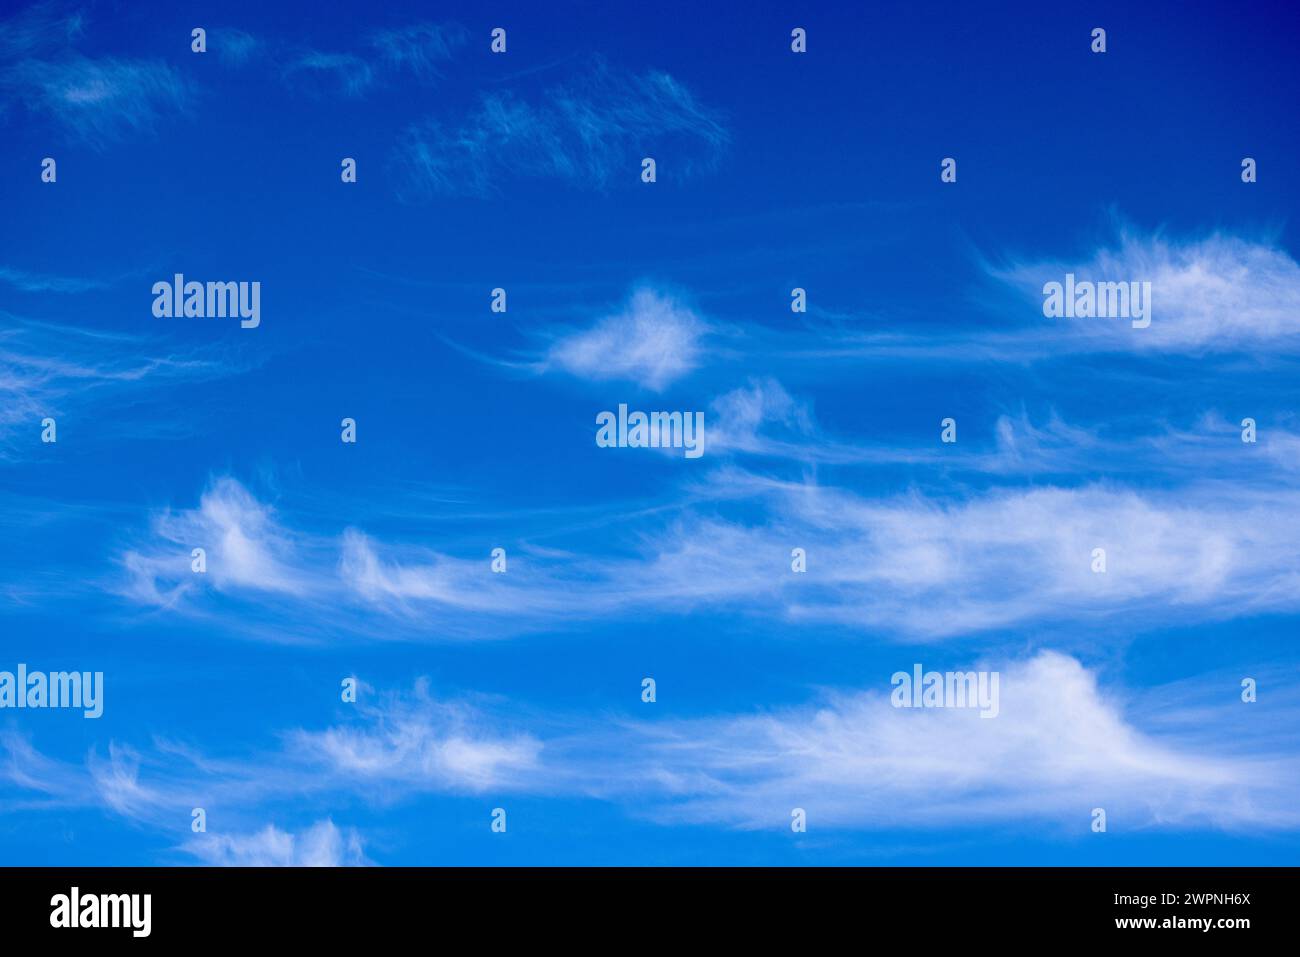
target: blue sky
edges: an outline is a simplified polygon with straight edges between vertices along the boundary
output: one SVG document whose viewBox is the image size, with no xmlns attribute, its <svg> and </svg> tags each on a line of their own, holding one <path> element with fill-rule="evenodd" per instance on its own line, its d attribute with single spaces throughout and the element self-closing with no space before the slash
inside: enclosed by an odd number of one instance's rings
<svg viewBox="0 0 1300 957">
<path fill-rule="evenodd" d="M 7 864 L 1294 864 L 1300 851 L 1300 699 L 1295 632 L 1300 606 L 1300 324 L 1295 29 L 1282 4 L 894 5 L 659 5 L 395 4 L 324 13 L 316 4 L 8 6 L 0 28 L 0 528 L 1 669 L 103 671 L 104 716 L 55 709 L 0 712 L 0 862 Z M 914 666 L 1001 674 L 1001 713 L 890 707 L 890 676 Z M 1152 282 L 1152 323 L 1044 317 L 1041 287 L 1065 277 Z M 705 413 L 705 453 L 596 446 L 595 415 L 619 407 Z M 195 281 L 260 281 L 261 322 L 153 316 L 151 287 L 178 272 Z M 361 682 L 356 703 L 339 700 L 347 676 Z M 790 51 L 792 28 L 807 29 L 807 53 Z M 1107 52 L 1090 52 L 1092 28 L 1107 29 Z M 192 28 L 207 29 L 207 52 L 190 51 Z M 940 182 L 943 158 L 957 159 L 957 182 Z M 192 548 L 206 548 L 207 572 L 190 571 Z M 1242 183 L 1242 158 L 1257 160 L 1258 182 Z M 957 442 L 939 441 L 943 418 L 957 420 Z"/>
</svg>

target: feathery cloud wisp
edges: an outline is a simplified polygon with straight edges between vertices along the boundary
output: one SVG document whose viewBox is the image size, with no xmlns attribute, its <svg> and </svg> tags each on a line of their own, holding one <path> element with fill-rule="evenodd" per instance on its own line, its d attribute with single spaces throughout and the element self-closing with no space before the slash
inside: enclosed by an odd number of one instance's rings
<svg viewBox="0 0 1300 957">
<path fill-rule="evenodd" d="M 1099 248 L 1089 261 L 1019 261 L 1005 267 L 989 267 L 991 275 L 1020 289 L 1034 304 L 1033 323 L 1052 326 L 1043 332 L 1071 350 L 1193 354 L 1245 351 L 1266 346 L 1273 352 L 1300 348 L 1300 264 L 1277 247 L 1217 232 L 1198 239 L 1177 240 L 1123 229 L 1114 248 Z M 1128 321 L 1102 318 L 1049 319 L 1042 316 L 1043 284 L 1062 281 L 1068 272 L 1083 282 L 1151 282 L 1151 322 L 1148 328 L 1132 328 Z"/>
<path fill-rule="evenodd" d="M 634 292 L 627 306 L 623 311 L 600 320 L 590 328 L 559 336 L 548 349 L 541 368 L 556 368 L 580 378 L 595 381 L 620 380 L 636 382 L 654 391 L 659 391 L 696 368 L 702 359 L 704 348 L 703 341 L 712 329 L 695 312 L 668 295 L 649 288 L 640 288 Z"/>
<path fill-rule="evenodd" d="M 365 856 L 360 835 L 354 828 L 340 829 L 331 819 L 324 819 L 299 832 L 287 832 L 271 824 L 256 833 L 246 834 L 206 833 L 192 837 L 181 845 L 181 849 L 193 855 L 208 866 L 259 867 L 321 867 L 364 866 L 370 863 Z"/>
<path fill-rule="evenodd" d="M 657 816 L 669 820 L 707 821 L 743 828 L 788 827 L 792 807 L 803 807 L 810 819 L 831 827 L 931 827 L 971 821 L 1052 823 L 1085 834 L 1094 806 L 1127 826 L 1299 827 L 1300 816 L 1289 796 L 1300 781 L 1297 757 L 1220 755 L 1185 739 L 1179 745 L 1139 731 L 1099 689 L 1094 675 L 1069 656 L 1044 651 L 1033 658 L 1002 669 L 1000 715 L 989 721 L 971 708 L 893 708 L 885 675 L 881 691 L 834 696 L 827 704 L 768 714 L 681 722 L 646 729 L 647 751 L 630 751 L 642 767 L 637 779 L 653 781 L 666 803 Z"/>
<path fill-rule="evenodd" d="M 82 15 L 57 16 L 48 5 L 39 5 L 0 24 L 0 94 L 28 111 L 52 117 L 74 137 L 95 146 L 102 146 L 134 134 L 152 134 L 163 118 L 185 112 L 190 100 L 189 86 L 181 74 L 163 61 L 116 57 L 90 58 L 76 51 L 72 45 L 85 29 Z"/>
<path fill-rule="evenodd" d="M 731 137 L 715 112 L 701 104 L 686 87 L 666 73 L 628 74 L 596 61 L 578 82 L 546 89 L 535 103 L 508 93 L 486 94 L 476 112 L 450 131 L 433 117 L 407 127 L 399 146 L 397 162 L 403 180 L 399 195 L 411 200 L 424 200 L 440 194 L 490 195 L 507 177 L 561 179 L 580 186 L 602 189 L 616 179 L 636 182 L 644 154 L 658 150 L 674 176 L 688 176 L 714 168 Z"/>
</svg>

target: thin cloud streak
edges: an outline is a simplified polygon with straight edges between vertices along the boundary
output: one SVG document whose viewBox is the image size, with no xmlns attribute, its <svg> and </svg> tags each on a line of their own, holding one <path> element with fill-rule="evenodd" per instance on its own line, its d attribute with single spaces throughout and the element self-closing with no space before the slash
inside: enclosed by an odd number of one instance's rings
<svg viewBox="0 0 1300 957">
<path fill-rule="evenodd" d="M 418 203 L 443 195 L 489 196 L 499 192 L 508 179 L 560 179 L 576 186 L 603 190 L 619 179 L 636 183 L 641 171 L 642 145 L 679 144 L 672 175 L 688 177 L 713 170 L 730 142 L 730 134 L 714 112 L 699 102 L 683 84 L 664 72 L 626 73 L 595 59 L 579 79 L 546 88 L 535 102 L 508 92 L 483 94 L 477 111 L 452 128 L 433 116 L 409 126 L 401 138 L 395 161 L 401 180 L 400 197 Z"/>
</svg>

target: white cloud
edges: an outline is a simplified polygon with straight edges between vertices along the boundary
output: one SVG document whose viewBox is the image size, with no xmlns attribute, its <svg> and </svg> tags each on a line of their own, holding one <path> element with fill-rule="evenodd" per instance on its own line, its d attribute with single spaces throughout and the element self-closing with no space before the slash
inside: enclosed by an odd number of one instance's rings
<svg viewBox="0 0 1300 957">
<path fill-rule="evenodd" d="M 438 64 L 451 58 L 456 50 L 468 42 L 468 30 L 457 24 L 444 24 L 421 23 L 374 32 L 370 38 L 370 45 L 379 52 L 390 67 L 396 70 L 409 70 L 418 78 L 425 80 L 436 78 L 439 74 Z"/>
<path fill-rule="evenodd" d="M 1226 499 L 1223 487 L 1143 493 L 1101 485 L 996 490 L 952 501 L 915 494 L 878 499 L 809 484 L 768 483 L 735 471 L 714 475 L 711 486 L 730 481 L 742 493 L 767 497 L 766 521 L 756 526 L 715 520 L 682 524 L 653 542 L 654 562 L 639 575 L 660 591 L 715 600 L 744 596 L 772 602 L 796 619 L 834 621 L 862 629 L 942 636 L 1089 613 L 1126 613 L 1130 625 L 1152 618 L 1222 617 L 1295 607 L 1300 601 L 1300 497 L 1295 492 L 1252 489 L 1249 497 Z M 808 573 L 789 574 L 789 550 L 797 545 L 808 550 Z M 1091 572 L 1092 549 L 1106 549 L 1107 572 Z"/>
<path fill-rule="evenodd" d="M 563 336 L 553 343 L 547 353 L 544 367 L 560 369 L 578 377 L 594 381 L 622 380 L 636 382 L 654 391 L 659 391 L 699 366 L 703 352 L 703 338 L 712 330 L 695 312 L 667 294 L 648 288 L 640 288 L 634 292 L 624 311 L 599 320 L 593 327 Z"/>
<path fill-rule="evenodd" d="M 88 760 L 88 772 L 100 797 L 107 806 L 122 815 L 137 818 L 145 816 L 161 802 L 158 794 L 139 782 L 140 756 L 132 749 L 110 743 L 108 760 L 100 759 L 92 752 Z"/>
<path fill-rule="evenodd" d="M 360 836 L 354 829 L 341 830 L 330 819 L 325 819 L 300 832 L 286 832 L 270 824 L 257 833 L 245 834 L 204 833 L 187 840 L 181 848 L 210 866 L 265 867 L 330 867 L 367 865 Z"/>
<path fill-rule="evenodd" d="M 151 133 L 165 116 L 184 112 L 190 99 L 189 86 L 181 74 L 163 61 L 107 57 L 92 59 L 75 51 L 72 44 L 84 34 L 85 23 L 81 15 L 57 16 L 49 5 L 40 4 L 0 24 L 0 94 L 32 113 L 55 118 L 75 137 L 98 146 L 134 133 Z"/>
<path fill-rule="evenodd" d="M 48 52 L 70 44 L 85 33 L 85 21 L 82 13 L 56 14 L 50 4 L 39 4 L 0 23 L 0 61 L 21 59 Z"/>
<path fill-rule="evenodd" d="M 236 28 L 215 28 L 209 31 L 209 47 L 227 66 L 238 68 L 242 66 L 261 52 L 264 46 L 263 41 L 247 32 Z"/>
<path fill-rule="evenodd" d="M 1070 656 L 1045 650 L 1027 659 L 969 662 L 932 648 L 898 650 L 896 664 L 882 667 L 877 684 L 864 690 L 824 692 L 810 704 L 701 718 L 630 721 L 591 716 L 529 715 L 529 723 L 546 737 L 509 730 L 506 718 L 463 700 L 436 700 L 421 681 L 414 695 L 384 696 L 377 705 L 358 704 L 355 720 L 318 731 L 289 731 L 282 751 L 216 762 L 159 741 L 146 760 L 130 749 L 112 745 L 106 763 L 92 756 L 87 769 L 50 761 L 13 734 L 0 737 L 8 758 L 0 772 L 14 787 L 42 794 L 45 804 L 7 799 L 2 809 L 100 804 L 130 820 L 175 833 L 189 826 L 174 808 L 219 807 L 227 828 L 185 837 L 182 849 L 209 864 L 259 866 L 366 864 L 359 836 L 323 820 L 297 834 L 271 825 L 254 832 L 238 827 L 269 800 L 319 807 L 346 795 L 380 806 L 430 793 L 491 793 L 600 798 L 665 823 L 706 822 L 737 828 L 786 829 L 792 807 L 805 808 L 812 828 L 946 827 L 956 824 L 1035 824 L 1086 837 L 1093 807 L 1105 808 L 1111 830 L 1132 831 L 1149 827 L 1300 828 L 1293 796 L 1300 783 L 1300 760 L 1286 735 L 1256 736 L 1236 710 L 1227 733 L 1206 715 L 1225 715 L 1222 674 L 1129 695 L 1099 687 L 1096 675 Z M 913 663 L 938 671 L 998 670 L 998 716 L 984 719 L 977 708 L 892 708 L 891 672 L 911 672 Z M 147 762 L 153 781 L 140 780 Z"/>
<path fill-rule="evenodd" d="M 284 66 L 283 75 L 286 79 L 301 82 L 308 91 L 324 95 L 339 93 L 345 96 L 355 98 L 366 93 L 375 80 L 374 70 L 368 62 L 355 54 L 308 51 L 297 56 Z"/>
<path fill-rule="evenodd" d="M 231 615 L 223 600 L 240 602 L 240 634 L 278 641 L 303 641 L 341 634 L 376 636 L 374 612 L 386 614 L 383 637 L 428 632 L 432 626 L 443 637 L 484 637 L 488 624 L 559 622 L 587 601 L 584 577 L 567 572 L 568 563 L 532 554 L 525 548 L 511 550 L 511 575 L 492 574 L 486 554 L 473 558 L 456 557 L 419 546 L 378 544 L 358 529 L 346 527 L 340 536 L 309 533 L 288 525 L 275 508 L 261 501 L 233 477 L 218 477 L 204 491 L 196 508 L 154 512 L 147 538 L 120 553 L 119 564 L 124 574 L 106 583 L 109 590 L 141 605 L 167 608 L 216 623 Z M 191 570 L 193 548 L 206 549 L 206 574 Z"/>
<path fill-rule="evenodd" d="M 0 803 L 0 813 L 15 808 L 101 807 L 125 819 L 169 834 L 189 830 L 189 808 L 206 808 L 210 833 L 191 838 L 183 848 L 214 864 L 263 864 L 362 863 L 358 840 L 321 824 L 296 836 L 271 827 L 252 834 L 239 831 L 264 808 L 290 801 L 297 807 L 325 807 L 345 796 L 378 805 L 425 794 L 478 794 L 491 790 L 545 792 L 549 787 L 541 739 L 516 729 L 490 698 L 434 698 L 422 677 L 411 694 L 375 694 L 367 686 L 365 699 L 348 708 L 346 720 L 317 730 L 291 729 L 277 734 L 282 746 L 269 751 L 247 750 L 235 757 L 211 758 L 188 746 L 157 738 L 146 751 L 109 741 L 107 758 L 92 749 L 84 764 L 50 759 L 15 732 L 0 732 L 0 780 L 11 787 Z"/>
<path fill-rule="evenodd" d="M 1093 807 L 1105 808 L 1111 830 L 1151 826 L 1300 827 L 1300 815 L 1291 799 L 1300 777 L 1294 754 L 1282 760 L 1221 753 L 1184 737 L 1180 748 L 1143 733 L 1125 720 L 1122 709 L 1098 690 L 1095 676 L 1070 657 L 1045 651 L 1032 659 L 1001 668 L 1000 715 L 985 720 L 976 709 L 895 709 L 889 701 L 889 675 L 882 675 L 880 690 L 833 696 L 824 706 L 753 715 L 643 726 L 645 749 L 628 748 L 642 782 L 650 782 L 667 802 L 660 814 L 667 819 L 716 822 L 746 828 L 788 829 L 792 807 L 804 807 L 812 830 L 822 826 L 876 828 L 980 823 L 1049 822 L 1087 836 Z M 972 670 L 964 667 L 938 667 L 932 651 L 918 660 L 939 670 Z M 901 658 L 899 670 L 910 671 L 913 658 Z"/>
<path fill-rule="evenodd" d="M 166 416 L 121 425 L 109 411 L 119 402 L 149 398 L 150 388 L 165 396 L 165 387 L 222 377 L 238 370 L 229 362 L 212 358 L 209 350 L 193 349 L 169 353 L 164 345 L 140 337 L 98 332 L 88 329 L 28 321 L 0 310 L 6 328 L 0 331 L 0 461 L 21 458 L 40 444 L 41 420 L 46 416 L 58 418 L 94 399 L 101 422 L 99 434 L 119 435 L 119 429 L 129 428 L 134 436 L 150 430 L 165 431 L 169 426 Z M 74 283 L 78 281 L 45 279 L 41 282 Z"/>
<path fill-rule="evenodd" d="M 997 282 L 998 288 L 975 290 L 979 309 L 988 315 L 980 329 L 967 320 L 928 335 L 896 327 L 890 331 L 855 332 L 838 326 L 810 339 L 807 329 L 789 335 L 783 357 L 808 361 L 846 360 L 907 361 L 928 369 L 933 363 L 1026 363 L 1089 355 L 1129 354 L 1150 357 L 1247 357 L 1258 366 L 1300 353 L 1300 266 L 1289 252 L 1274 242 L 1217 232 L 1198 237 L 1174 237 L 1122 227 L 1115 242 L 1081 256 L 1060 258 L 1011 256 L 981 263 L 983 272 Z M 1076 281 L 1151 282 L 1151 326 L 1133 329 L 1130 318 L 1049 318 L 1042 315 L 1044 283 L 1064 281 L 1067 273 L 1074 273 Z M 879 316 L 865 316 L 873 329 L 879 327 Z"/>
<path fill-rule="evenodd" d="M 682 507 L 631 517 L 605 554 L 513 554 L 510 575 L 492 575 L 486 555 L 465 559 L 410 545 L 381 545 L 353 528 L 337 538 L 304 535 L 282 526 L 275 513 L 231 478 L 214 483 L 195 510 L 155 517 L 153 530 L 163 544 L 126 552 L 127 596 L 147 604 L 171 606 L 201 596 L 200 588 L 260 603 L 258 619 L 297 633 L 312 627 L 373 634 L 372 611 L 389 614 L 385 636 L 407 627 L 446 636 L 487 637 L 503 629 L 536 628 L 578 619 L 648 611 L 672 615 L 707 605 L 902 636 L 951 636 L 1009 626 L 1123 615 L 1128 629 L 1158 622 L 1213 620 L 1297 608 L 1300 596 L 1300 494 L 1286 485 L 1210 483 L 1144 491 L 1106 484 L 996 488 L 972 494 L 869 496 L 812 481 L 788 482 L 727 466 L 708 473 Z M 190 572 L 190 549 L 198 543 L 209 549 L 208 576 Z M 804 575 L 790 572 L 790 551 L 805 548 L 809 567 Z M 1090 570 L 1097 547 L 1106 550 L 1106 573 Z"/>
<path fill-rule="evenodd" d="M 1205 485 L 1144 492 L 1102 484 L 995 489 L 974 494 L 866 496 L 812 482 L 785 482 L 732 467 L 715 470 L 699 480 L 700 502 L 658 529 L 636 529 L 639 558 L 583 562 L 594 581 L 586 587 L 587 608 L 606 615 L 642 608 L 683 613 L 705 605 L 806 622 L 835 623 L 854 630 L 908 636 L 954 636 L 1015 625 L 1123 617 L 1126 630 L 1177 621 L 1216 620 L 1297 608 L 1300 598 L 1300 495 L 1286 487 Z M 790 572 L 790 550 L 796 546 L 807 550 L 808 570 L 803 575 Z M 1094 548 L 1106 549 L 1107 572 L 1091 571 Z M 748 521 L 733 517 L 739 502 L 747 502 Z M 714 500 L 722 507 L 715 513 L 703 507 Z"/>
<path fill-rule="evenodd" d="M 815 429 L 810 410 L 806 404 L 796 401 L 778 381 L 770 377 L 750 378 L 746 385 L 719 396 L 711 405 L 709 440 L 711 451 L 784 455 L 806 451 L 811 455 L 824 444 L 822 435 L 814 435 Z M 784 430 L 803 440 L 801 444 L 792 444 L 771 438 L 770 434 L 776 430 Z"/>
<path fill-rule="evenodd" d="M 474 633 L 488 623 L 506 618 L 559 621 L 596 598 L 585 587 L 589 580 L 561 571 L 567 563 L 546 564 L 518 550 L 508 557 L 512 574 L 492 574 L 487 558 L 463 559 L 420 548 L 388 548 L 383 556 L 378 545 L 360 531 L 349 528 L 343 534 L 337 573 L 339 581 L 370 610 L 380 610 L 395 616 L 427 620 L 428 614 L 436 614 L 448 634 Z"/>
<path fill-rule="evenodd" d="M 714 168 L 731 138 L 717 115 L 700 103 L 686 87 L 665 72 L 631 74 L 611 68 L 597 58 L 570 84 L 550 87 L 532 102 L 506 92 L 483 95 L 478 111 L 450 130 L 433 117 L 407 127 L 401 139 L 397 156 L 402 197 L 421 201 L 439 194 L 490 195 L 506 178 L 553 178 L 600 189 L 615 181 L 637 183 L 646 142 L 671 150 L 674 160 L 672 176 L 683 177 Z"/>
<path fill-rule="evenodd" d="M 298 731 L 288 736 L 287 745 L 294 758 L 319 767 L 321 772 L 361 781 L 368 791 L 382 786 L 412 791 L 481 791 L 519 783 L 539 771 L 542 743 L 529 735 L 503 734 L 477 710 L 464 701 L 437 701 L 427 694 L 427 682 L 420 681 L 413 697 L 390 698 L 380 707 L 361 706 L 364 721 L 360 724 L 334 727 L 318 732 Z"/>
<path fill-rule="evenodd" d="M 440 77 L 439 64 L 451 58 L 457 49 L 468 41 L 468 30 L 457 24 L 418 23 L 371 32 L 367 39 L 368 48 L 364 53 L 323 51 L 312 49 L 298 51 L 283 57 L 287 62 L 282 71 L 284 80 L 318 94 L 338 93 L 353 98 L 364 96 L 393 75 L 408 72 L 417 79 L 427 83 Z"/>
<path fill-rule="evenodd" d="M 220 590 L 282 593 L 306 597 L 328 584 L 316 580 L 301 567 L 300 540 L 280 524 L 273 509 L 255 499 L 244 486 L 229 477 L 219 478 L 202 494 L 198 508 L 179 512 L 163 511 L 153 519 L 153 534 L 167 545 L 126 551 L 121 560 L 128 573 L 127 595 L 146 604 L 171 605 L 203 583 Z M 201 577 L 191 569 L 193 548 L 205 549 L 207 570 Z"/>
<path fill-rule="evenodd" d="M 1090 260 L 1020 262 L 1009 267 L 991 269 L 994 275 L 1023 289 L 1034 304 L 1033 322 L 1043 329 L 1042 337 L 1055 339 L 1076 350 L 1195 354 L 1253 350 L 1263 347 L 1291 352 L 1300 346 L 1300 264 L 1279 248 L 1217 232 L 1200 239 L 1174 240 L 1123 229 L 1116 247 L 1099 249 Z M 1043 283 L 1063 281 L 1066 273 L 1074 273 L 1077 280 L 1141 282 L 1152 283 L 1151 325 L 1147 328 L 1132 328 L 1128 320 L 1075 318 L 1047 319 L 1041 313 Z M 1026 347 L 1043 344 L 1032 336 Z"/>
</svg>

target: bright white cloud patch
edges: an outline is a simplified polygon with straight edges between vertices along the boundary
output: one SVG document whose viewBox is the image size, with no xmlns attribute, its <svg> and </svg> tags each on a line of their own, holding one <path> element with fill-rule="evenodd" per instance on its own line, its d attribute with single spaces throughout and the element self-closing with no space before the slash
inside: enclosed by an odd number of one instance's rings
<svg viewBox="0 0 1300 957">
<path fill-rule="evenodd" d="M 942 636 L 1082 613 L 1214 617 L 1296 607 L 1300 596 L 1300 497 L 1290 491 L 1256 490 L 1248 500 L 1225 501 L 1221 489 L 1187 490 L 1175 496 L 1098 486 L 1001 489 L 953 502 L 916 495 L 875 499 L 813 485 L 764 482 L 739 471 L 715 475 L 713 487 L 728 481 L 745 494 L 766 496 L 766 523 L 753 526 L 715 520 L 682 524 L 661 536 L 652 565 L 637 577 L 699 601 L 767 596 L 795 618 L 840 622 L 857 628 Z M 777 578 L 773 569 L 788 569 L 789 548 L 795 545 L 808 549 L 808 574 Z M 1093 549 L 1106 550 L 1106 573 L 1093 572 Z"/>
<path fill-rule="evenodd" d="M 1039 310 L 1033 322 L 1081 349 L 1195 354 L 1247 350 L 1266 346 L 1271 350 L 1300 348 L 1300 264 L 1279 248 L 1219 233 L 1195 240 L 1177 240 L 1125 230 L 1114 248 L 1100 248 L 1090 260 L 1021 262 L 994 274 L 1022 288 L 1041 308 L 1043 283 L 1062 282 L 1068 272 L 1078 279 L 1096 282 L 1151 282 L 1151 322 L 1148 328 L 1132 328 L 1128 320 L 1097 318 L 1044 318 Z"/>
<path fill-rule="evenodd" d="M 1300 766 L 1293 755 L 1284 760 L 1217 755 L 1184 738 L 1180 747 L 1146 735 L 1126 721 L 1120 708 L 1099 691 L 1094 676 L 1072 658 L 1048 651 L 1002 670 L 1001 713 L 989 721 L 974 709 L 894 709 L 889 700 L 889 675 L 881 674 L 881 689 L 834 697 L 824 706 L 757 715 L 646 727 L 647 749 L 633 751 L 644 765 L 637 779 L 652 782 L 668 800 L 663 816 L 749 828 L 788 829 L 792 807 L 805 808 L 812 830 L 818 827 L 938 826 L 960 822 L 1048 822 L 1083 836 L 1089 833 L 1091 808 L 1104 807 L 1110 820 L 1128 829 L 1145 826 L 1296 827 L 1300 816 L 1290 796 L 1300 781 Z M 910 670 L 912 658 L 899 657 L 900 670 Z"/>
<path fill-rule="evenodd" d="M 708 605 L 841 624 L 863 631 L 940 637 L 1080 615 L 1126 615 L 1130 625 L 1157 620 L 1214 620 L 1298 607 L 1300 596 L 1300 495 L 1288 488 L 1252 487 L 1249 498 L 1227 498 L 1222 486 L 1190 486 L 1173 493 L 1101 485 L 1020 487 L 945 498 L 915 494 L 874 497 L 810 482 L 786 483 L 732 467 L 710 472 L 696 507 L 666 517 L 650 514 L 630 530 L 632 551 L 621 556 L 518 555 L 509 575 L 490 574 L 486 556 L 455 557 L 418 547 L 381 545 L 353 528 L 338 538 L 306 535 L 282 526 L 273 511 L 231 478 L 216 481 L 195 510 L 155 516 L 153 529 L 162 543 L 124 553 L 128 596 L 149 605 L 174 605 L 208 585 L 228 596 L 279 602 L 265 607 L 298 631 L 314 621 L 370 634 L 365 615 L 375 609 L 443 635 L 485 636 L 488 626 L 541 627 L 572 619 L 648 610 L 680 615 Z M 711 503 L 746 503 L 753 518 L 742 523 L 710 508 Z M 209 548 L 207 576 L 190 571 L 192 542 Z M 790 574 L 790 550 L 797 545 L 808 552 L 807 573 Z M 1105 550 L 1105 572 L 1094 571 L 1095 549 Z"/>
<path fill-rule="evenodd" d="M 363 723 L 337 727 L 318 732 L 299 731 L 289 736 L 288 745 L 296 759 L 321 767 L 321 772 L 364 781 L 367 788 L 385 787 L 419 791 L 478 791 L 510 785 L 536 773 L 540 766 L 541 742 L 531 736 L 502 734 L 480 713 L 465 702 L 436 701 L 428 695 L 426 681 L 419 682 L 413 698 L 389 700 L 379 708 L 362 707 Z"/>
<path fill-rule="evenodd" d="M 562 337 L 553 343 L 546 356 L 546 366 L 560 369 L 578 377 L 594 381 L 621 380 L 633 381 L 658 392 L 697 367 L 702 357 L 704 336 L 710 331 L 709 326 L 691 310 L 669 295 L 647 288 L 636 290 L 624 311 L 600 320 L 591 328 Z"/>
<path fill-rule="evenodd" d="M 1300 785 L 1300 760 L 1286 737 L 1225 736 L 1205 715 L 1223 711 L 1222 676 L 1212 676 L 1199 693 L 1180 684 L 1154 693 L 1164 707 L 1134 707 L 1121 693 L 1100 689 L 1096 675 L 1071 657 L 1047 650 L 1025 660 L 969 663 L 931 647 L 919 656 L 900 647 L 896 666 L 882 669 L 875 687 L 826 694 L 814 704 L 686 720 L 618 721 L 575 715 L 529 713 L 530 724 L 551 729 L 540 738 L 505 730 L 514 722 L 460 700 L 435 700 L 422 681 L 413 696 L 384 696 L 376 707 L 358 703 L 358 719 L 322 730 L 282 733 L 283 751 L 216 761 L 161 741 L 147 757 L 114 745 L 106 762 L 92 754 L 87 768 L 51 761 L 14 734 L 1 735 L 0 778 L 49 807 L 101 805 L 128 819 L 180 831 L 174 809 L 207 803 L 239 821 L 270 799 L 316 804 L 345 792 L 380 805 L 426 793 L 519 794 L 600 798 L 668 823 L 686 820 L 738 828 L 787 829 L 792 808 L 805 808 L 811 828 L 943 827 L 959 823 L 1026 823 L 1087 836 L 1093 807 L 1104 808 L 1112 824 L 1124 827 L 1298 828 L 1300 817 L 1292 796 Z M 231 830 L 186 836 L 181 848 L 209 864 L 259 866 L 367 864 L 358 835 L 324 820 L 297 834 L 270 825 L 255 832 Z M 891 704 L 891 674 L 921 659 L 928 669 L 999 672 L 997 715 L 986 719 L 978 707 L 896 708 Z M 141 781 L 143 764 L 150 767 L 150 783 Z"/>
<path fill-rule="evenodd" d="M 220 478 L 201 497 L 198 509 L 160 512 L 153 520 L 154 536 L 168 545 L 124 552 L 122 562 L 129 575 L 127 594 L 147 604 L 172 604 L 183 595 L 207 582 L 221 591 L 247 590 L 307 596 L 323 586 L 295 564 L 303 560 L 294 536 L 281 526 L 271 508 L 255 499 L 244 486 L 231 478 Z M 206 572 L 195 574 L 192 553 L 196 547 L 206 551 Z"/>
</svg>

